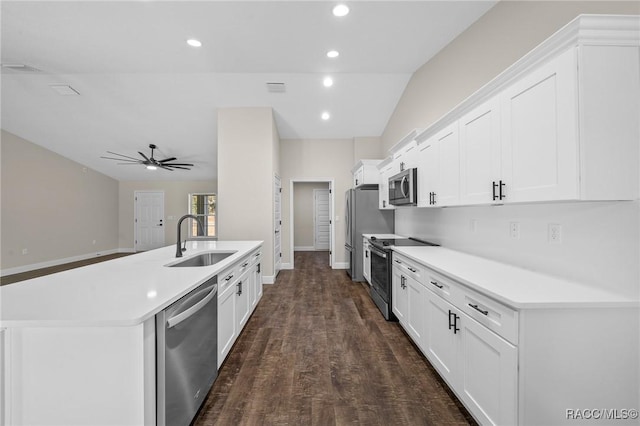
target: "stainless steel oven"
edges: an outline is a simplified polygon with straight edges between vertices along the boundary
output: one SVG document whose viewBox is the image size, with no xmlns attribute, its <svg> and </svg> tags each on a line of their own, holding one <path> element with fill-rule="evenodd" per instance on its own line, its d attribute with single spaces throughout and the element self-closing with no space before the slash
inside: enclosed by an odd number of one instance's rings
<svg viewBox="0 0 640 426">
<path fill-rule="evenodd" d="M 372 299 L 383 315 L 387 320 L 394 321 L 398 320 L 392 311 L 392 251 L 394 247 L 403 246 L 435 246 L 436 244 L 412 238 L 384 239 L 378 239 L 373 236 L 370 240 L 371 268 L 371 283 L 370 294 Z"/>
<path fill-rule="evenodd" d="M 396 316 L 392 313 L 391 300 L 391 265 L 390 260 L 392 252 L 379 249 L 375 245 L 371 245 L 370 249 L 371 261 L 371 285 L 370 292 L 372 299 L 383 315 L 388 320 L 396 320 Z"/>
</svg>

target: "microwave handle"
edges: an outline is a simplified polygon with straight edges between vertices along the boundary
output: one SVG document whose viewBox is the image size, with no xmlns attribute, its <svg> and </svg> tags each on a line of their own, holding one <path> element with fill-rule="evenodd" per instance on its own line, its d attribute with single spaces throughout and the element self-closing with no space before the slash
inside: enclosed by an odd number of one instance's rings
<svg viewBox="0 0 640 426">
<path fill-rule="evenodd" d="M 405 191 L 405 185 L 407 182 L 407 177 L 405 174 L 402 179 L 400 184 L 400 188 L 403 196 L 405 199 L 408 195 Z"/>
</svg>

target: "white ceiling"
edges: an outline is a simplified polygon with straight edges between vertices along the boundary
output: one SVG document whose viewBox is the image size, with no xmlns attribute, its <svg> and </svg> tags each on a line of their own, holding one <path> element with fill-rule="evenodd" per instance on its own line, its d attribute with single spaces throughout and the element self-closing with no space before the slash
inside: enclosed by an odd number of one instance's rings
<svg viewBox="0 0 640 426">
<path fill-rule="evenodd" d="M 217 109 L 226 107 L 273 106 L 280 138 L 346 138 L 381 135 L 412 73 L 487 11 L 497 1 L 346 1 L 352 12 L 341 19 L 331 14 L 334 1 L 1 1 L 1 64 L 26 64 L 42 71 L 28 72 L 3 69 L 1 85 L 1 128 L 119 180 L 200 180 L 216 178 Z M 160 147 L 156 158 L 171 156 L 196 165 L 191 171 L 147 171 L 141 166 L 118 166 L 116 162 L 99 158 L 109 150 L 136 157 L 139 150 L 148 155 L 150 142 Z M 79 92 L 81 96 L 61 96 L 51 89 L 51 84 L 68 84 Z M 286 93 L 268 93 L 266 82 L 285 82 Z M 199 48 L 188 47 L 187 38 L 198 38 L 204 45 Z M 334 80 L 334 86 L 325 89 L 321 80 L 329 74 Z M 331 60 L 325 56 L 328 49 L 340 50 L 340 57 Z M 332 113 L 329 121 L 319 119 L 324 110 Z"/>
</svg>

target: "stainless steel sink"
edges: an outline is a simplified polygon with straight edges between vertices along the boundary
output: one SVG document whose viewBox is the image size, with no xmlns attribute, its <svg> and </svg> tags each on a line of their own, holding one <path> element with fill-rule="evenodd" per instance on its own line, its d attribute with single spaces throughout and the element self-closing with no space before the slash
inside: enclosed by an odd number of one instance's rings
<svg viewBox="0 0 640 426">
<path fill-rule="evenodd" d="M 213 265 L 236 253 L 236 250 L 231 252 L 207 252 L 199 254 L 176 263 L 167 265 L 165 266 L 172 267 L 200 267 Z"/>
</svg>

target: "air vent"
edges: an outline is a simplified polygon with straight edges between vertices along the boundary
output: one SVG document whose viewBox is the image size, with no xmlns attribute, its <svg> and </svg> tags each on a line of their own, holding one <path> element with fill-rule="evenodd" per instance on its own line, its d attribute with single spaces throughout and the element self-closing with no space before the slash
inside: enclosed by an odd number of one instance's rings
<svg viewBox="0 0 640 426">
<path fill-rule="evenodd" d="M 32 73 L 41 72 L 41 70 L 31 66 L 23 64 L 4 64 L 4 63 L 0 65 L 4 73 L 5 70 L 23 72 L 28 72 Z"/>
<path fill-rule="evenodd" d="M 286 88 L 285 83 L 273 82 L 268 82 L 266 83 L 268 92 L 275 93 L 282 93 L 286 92 Z"/>
</svg>

